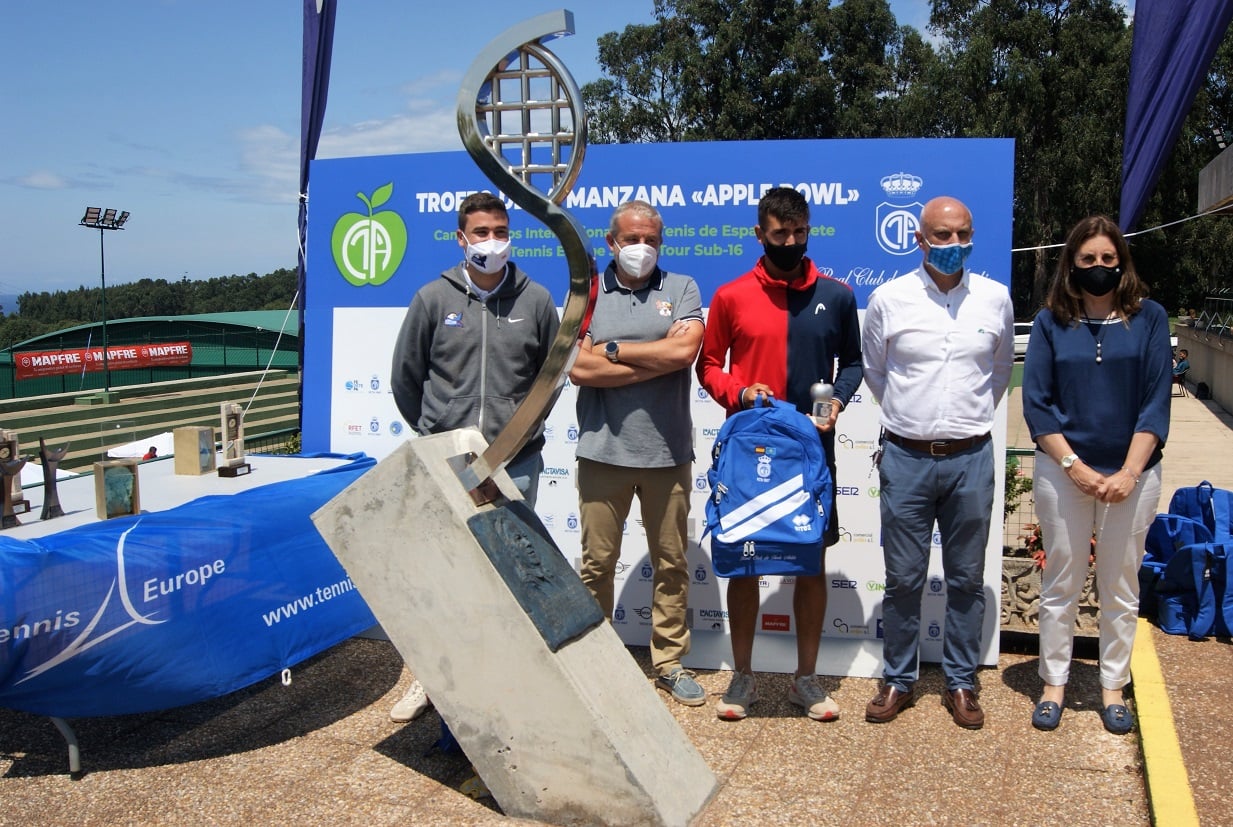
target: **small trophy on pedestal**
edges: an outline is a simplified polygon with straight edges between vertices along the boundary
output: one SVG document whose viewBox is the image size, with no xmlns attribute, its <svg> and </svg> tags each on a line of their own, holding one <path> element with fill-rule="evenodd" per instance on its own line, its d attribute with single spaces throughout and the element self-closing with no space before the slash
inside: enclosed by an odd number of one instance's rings
<svg viewBox="0 0 1233 827">
<path fill-rule="evenodd" d="M 46 447 L 44 439 L 40 436 L 40 460 L 43 472 L 44 494 L 43 508 L 40 517 L 41 521 L 65 515 L 58 497 L 56 472 L 60 462 L 68 452 L 69 444 L 65 444 L 62 448 L 50 450 Z"/>
<path fill-rule="evenodd" d="M 28 513 L 31 509 L 23 491 L 20 473 L 16 473 L 9 482 L 11 489 L 11 498 L 12 510 L 14 514 Z M 6 459 L 19 459 L 19 435 L 15 430 L 0 429 L 0 437 L 8 446 L 8 451 Z"/>
<path fill-rule="evenodd" d="M 220 407 L 222 426 L 222 459 L 217 471 L 220 477 L 235 477 L 247 474 L 251 471 L 251 465 L 244 460 L 244 412 L 242 407 L 237 403 L 223 402 Z"/>
<path fill-rule="evenodd" d="M 0 442 L 0 472 L 3 476 L 3 509 L 0 518 L 0 528 L 5 529 L 15 527 L 21 524 L 17 517 L 14 509 L 13 490 L 13 482 L 15 477 L 20 483 L 20 473 L 26 463 L 25 459 L 16 458 L 16 441 L 5 440 Z M 23 499 L 27 512 L 29 509 L 28 503 Z"/>
</svg>

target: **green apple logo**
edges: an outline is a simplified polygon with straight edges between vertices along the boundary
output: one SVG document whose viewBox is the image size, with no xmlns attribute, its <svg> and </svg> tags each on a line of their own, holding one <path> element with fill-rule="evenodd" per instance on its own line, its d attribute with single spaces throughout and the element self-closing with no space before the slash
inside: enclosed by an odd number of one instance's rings
<svg viewBox="0 0 1233 827">
<path fill-rule="evenodd" d="M 391 278 L 406 254 L 407 232 L 403 219 L 396 213 L 389 210 L 376 213 L 372 211 L 388 201 L 394 191 L 392 182 L 377 189 L 370 198 L 361 193 L 356 196 L 367 206 L 367 216 L 356 212 L 343 214 L 334 226 L 331 246 L 335 262 L 340 272 L 347 281 L 356 286 L 379 285 Z"/>
</svg>

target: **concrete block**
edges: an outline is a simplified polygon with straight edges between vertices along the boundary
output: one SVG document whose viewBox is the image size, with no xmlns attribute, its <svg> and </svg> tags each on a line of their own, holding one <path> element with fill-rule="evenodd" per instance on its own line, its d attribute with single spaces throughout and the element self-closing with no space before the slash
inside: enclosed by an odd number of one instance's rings
<svg viewBox="0 0 1233 827">
<path fill-rule="evenodd" d="M 410 440 L 313 515 L 314 523 L 349 574 L 393 643 L 410 665 L 506 815 L 564 824 L 687 825 L 716 790 L 716 779 L 608 623 L 598 622 L 553 651 L 489 556 L 467 523 L 473 516 L 505 506 L 475 506 L 447 462 L 452 457 L 487 448 L 479 432 L 464 430 Z M 553 589 L 590 595 L 562 557 L 563 567 L 545 566 Z M 521 497 L 503 471 L 495 480 L 510 501 Z"/>
</svg>

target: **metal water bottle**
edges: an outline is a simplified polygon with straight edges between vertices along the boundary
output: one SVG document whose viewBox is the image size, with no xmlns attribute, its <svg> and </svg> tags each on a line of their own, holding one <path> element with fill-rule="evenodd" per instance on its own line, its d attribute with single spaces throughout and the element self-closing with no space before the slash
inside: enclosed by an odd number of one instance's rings
<svg viewBox="0 0 1233 827">
<path fill-rule="evenodd" d="M 812 401 L 812 417 L 820 423 L 824 423 L 829 419 L 831 412 L 831 402 L 834 391 L 833 385 L 820 380 L 811 386 L 810 392 Z"/>
</svg>

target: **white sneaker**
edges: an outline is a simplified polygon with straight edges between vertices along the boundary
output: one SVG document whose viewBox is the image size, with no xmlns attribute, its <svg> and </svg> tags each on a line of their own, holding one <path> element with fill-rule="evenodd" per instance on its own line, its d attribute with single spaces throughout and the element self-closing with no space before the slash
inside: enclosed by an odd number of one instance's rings
<svg viewBox="0 0 1233 827">
<path fill-rule="evenodd" d="M 729 686 L 716 706 L 716 711 L 719 718 L 726 720 L 739 720 L 746 717 L 750 705 L 757 700 L 756 680 L 753 675 L 739 671 L 734 673 Z"/>
<path fill-rule="evenodd" d="M 414 679 L 404 695 L 391 709 L 389 715 L 391 721 L 402 723 L 411 721 L 419 717 L 431 706 L 431 702 L 427 696 L 424 688 L 418 679 Z"/>
<path fill-rule="evenodd" d="M 839 719 L 839 706 L 825 691 L 818 683 L 814 675 L 795 677 L 789 686 L 788 698 L 790 702 L 805 709 L 807 714 L 811 719 L 821 721 L 833 721 Z"/>
</svg>

